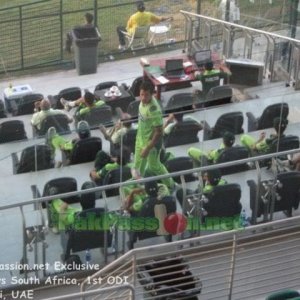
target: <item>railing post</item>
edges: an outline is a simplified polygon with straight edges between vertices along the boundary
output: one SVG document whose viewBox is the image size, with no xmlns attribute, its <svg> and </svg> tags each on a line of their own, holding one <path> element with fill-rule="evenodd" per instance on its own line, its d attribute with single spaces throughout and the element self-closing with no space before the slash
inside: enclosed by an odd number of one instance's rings
<svg viewBox="0 0 300 300">
<path fill-rule="evenodd" d="M 236 245 L 237 243 L 236 238 L 236 234 L 234 234 L 233 237 L 232 253 L 231 258 L 230 279 L 229 285 L 229 289 L 228 300 L 231 300 L 232 296 L 233 283 L 234 279 L 235 262 L 236 258 Z"/>
<path fill-rule="evenodd" d="M 97 27 L 98 27 L 98 1 L 96 0 L 94 0 L 94 26 Z"/>
<path fill-rule="evenodd" d="M 19 25 L 20 39 L 20 48 L 21 64 L 21 69 L 24 69 L 24 56 L 23 39 L 23 30 L 22 26 L 23 28 L 22 15 L 22 6 L 19 6 L 19 21 L 20 27 Z"/>
<path fill-rule="evenodd" d="M 63 60 L 63 47 L 64 49 L 63 44 L 63 0 L 60 0 L 60 18 L 59 16 L 60 20 L 60 59 Z"/>
</svg>

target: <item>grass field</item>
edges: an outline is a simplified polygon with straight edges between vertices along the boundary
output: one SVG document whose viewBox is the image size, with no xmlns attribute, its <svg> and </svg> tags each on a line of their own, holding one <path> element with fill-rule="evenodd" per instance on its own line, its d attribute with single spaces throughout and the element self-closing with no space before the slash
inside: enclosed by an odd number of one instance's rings
<svg viewBox="0 0 300 300">
<path fill-rule="evenodd" d="M 66 32 L 70 31 L 74 25 L 82 24 L 84 12 L 94 12 L 94 0 L 62 0 L 62 12 L 60 6 L 60 0 L 52 0 L 40 2 L 33 0 L 0 0 L 0 35 L 1 39 L 0 48 L 0 56 L 1 60 L 0 71 L 4 71 L 3 62 L 8 70 L 26 68 L 31 66 L 71 60 L 71 56 L 61 51 Z M 102 39 L 99 48 L 101 56 L 116 51 L 118 43 L 116 31 L 117 25 L 125 25 L 129 16 L 135 11 L 134 0 L 98 0 L 97 20 Z M 148 0 L 146 4 L 147 9 L 159 15 L 174 17 L 170 36 L 178 41 L 184 40 L 184 19 L 179 10 L 184 10 L 196 12 L 197 0 Z M 246 0 L 240 0 L 241 19 L 248 15 L 255 17 L 264 16 L 267 12 L 278 22 L 281 22 L 278 16 L 282 11 L 284 0 L 274 0 L 271 6 L 266 0 L 256 1 L 255 5 Z M 201 12 L 205 15 L 218 16 L 217 8 L 220 0 L 201 0 Z M 27 5 L 20 9 L 18 7 L 4 10 L 5 7 L 11 7 L 24 4 L 37 3 L 33 5 Z M 22 21 L 19 20 L 22 15 Z"/>
</svg>

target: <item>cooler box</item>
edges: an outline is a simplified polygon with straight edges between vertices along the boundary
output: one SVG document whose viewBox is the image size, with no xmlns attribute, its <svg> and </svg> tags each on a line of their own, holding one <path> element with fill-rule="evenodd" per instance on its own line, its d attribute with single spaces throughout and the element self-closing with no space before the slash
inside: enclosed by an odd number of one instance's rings
<svg viewBox="0 0 300 300">
<path fill-rule="evenodd" d="M 12 112 L 12 107 L 16 107 L 23 96 L 28 95 L 33 93 L 32 88 L 31 89 L 30 85 L 18 85 L 20 86 L 15 86 L 9 87 L 4 89 L 4 97 L 6 109 L 8 112 Z M 15 104 L 16 105 L 12 105 L 12 100 Z"/>
</svg>

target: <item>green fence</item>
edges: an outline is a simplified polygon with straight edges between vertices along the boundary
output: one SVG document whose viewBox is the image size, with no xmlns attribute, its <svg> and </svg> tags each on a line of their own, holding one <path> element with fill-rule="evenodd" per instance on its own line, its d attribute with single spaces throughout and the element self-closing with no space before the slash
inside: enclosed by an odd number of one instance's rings
<svg viewBox="0 0 300 300">
<path fill-rule="evenodd" d="M 8 8 L 0 8 L 0 74 L 6 71 L 21 70 L 47 65 L 61 64 L 72 61 L 72 56 L 63 50 L 65 35 L 76 25 L 82 24 L 85 12 L 92 12 L 95 16 L 95 21 L 102 36 L 102 41 L 99 45 L 99 55 L 103 57 L 115 54 L 117 50 L 118 42 L 116 31 L 117 25 L 125 25 L 129 16 L 136 10 L 135 1 L 121 0 L 46 0 L 38 2 L 29 3 Z M 184 41 L 184 20 L 179 11 L 183 10 L 202 13 L 210 16 L 221 17 L 218 9 L 220 0 L 145 0 L 147 10 L 152 11 L 159 16 L 174 16 L 170 36 L 178 42 Z M 272 0 L 270 5 L 269 0 L 253 1 L 241 0 L 236 2 L 240 9 L 241 23 L 255 27 L 271 26 L 273 30 L 277 30 L 289 22 L 290 4 L 291 0 Z"/>
</svg>

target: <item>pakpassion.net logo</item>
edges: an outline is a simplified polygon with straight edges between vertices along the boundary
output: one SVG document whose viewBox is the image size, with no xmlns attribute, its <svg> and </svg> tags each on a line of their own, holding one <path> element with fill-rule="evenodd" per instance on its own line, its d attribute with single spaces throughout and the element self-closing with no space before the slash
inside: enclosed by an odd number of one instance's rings
<svg viewBox="0 0 300 300">
<path fill-rule="evenodd" d="M 80 231 L 104 231 L 109 230 L 113 227 L 121 231 L 142 231 L 153 232 L 157 231 L 164 232 L 164 234 L 178 234 L 185 231 L 208 230 L 214 231 L 217 230 L 224 230 L 243 229 L 239 215 L 232 217 L 207 217 L 203 220 L 198 217 L 186 216 L 180 213 L 172 213 L 161 219 L 154 217 L 143 217 L 123 215 L 112 213 L 104 213 L 100 215 L 91 212 L 84 217 L 75 219 L 73 224 L 67 226 L 62 222 L 57 222 L 59 230 L 66 230 L 70 229 Z M 59 219 L 61 217 L 56 215 Z"/>
</svg>

